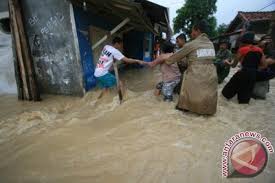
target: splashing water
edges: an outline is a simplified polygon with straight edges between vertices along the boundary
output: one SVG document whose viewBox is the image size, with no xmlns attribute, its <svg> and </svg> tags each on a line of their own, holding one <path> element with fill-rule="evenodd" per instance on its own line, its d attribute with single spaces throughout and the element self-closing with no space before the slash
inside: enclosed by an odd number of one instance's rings
<svg viewBox="0 0 275 183">
<path fill-rule="evenodd" d="M 7 183 L 25 182 L 82 183 L 98 182 L 107 183 L 113 182 L 126 183 L 159 183 L 164 182 L 179 183 L 186 182 L 191 183 L 250 182 L 265 182 L 270 183 L 275 181 L 275 155 L 270 156 L 267 167 L 262 174 L 254 178 L 246 179 L 222 179 L 221 174 L 221 159 L 224 142 L 237 132 L 248 130 L 260 132 L 275 143 L 274 107 L 275 103 L 275 82 L 271 81 L 271 90 L 266 101 L 252 100 L 250 105 L 238 105 L 236 99 L 228 102 L 224 98 L 219 97 L 217 114 L 211 117 L 201 116 L 190 113 L 184 113 L 174 110 L 176 102 L 166 103 L 153 95 L 153 89 L 160 76 L 158 70 L 141 69 L 125 71 L 121 76 L 125 81 L 128 88 L 127 97 L 124 103 L 120 106 L 115 90 L 98 101 L 99 91 L 95 90 L 89 93 L 83 98 L 78 98 L 58 96 L 43 96 L 43 101 L 38 103 L 18 102 L 14 95 L 1 95 L 0 101 L 0 182 Z"/>
</svg>

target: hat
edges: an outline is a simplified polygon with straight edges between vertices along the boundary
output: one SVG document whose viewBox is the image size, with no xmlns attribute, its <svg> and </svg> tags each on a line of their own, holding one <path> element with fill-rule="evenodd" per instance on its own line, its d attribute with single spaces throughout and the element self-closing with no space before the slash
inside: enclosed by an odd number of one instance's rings
<svg viewBox="0 0 275 183">
<path fill-rule="evenodd" d="M 253 32 L 248 32 L 244 34 L 241 38 L 241 42 L 245 44 L 253 44 L 254 43 L 255 35 Z"/>
</svg>

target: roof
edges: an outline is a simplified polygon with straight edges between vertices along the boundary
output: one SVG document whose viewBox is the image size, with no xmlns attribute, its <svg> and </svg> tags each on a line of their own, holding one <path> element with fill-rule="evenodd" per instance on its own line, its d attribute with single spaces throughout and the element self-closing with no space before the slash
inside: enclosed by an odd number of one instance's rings
<svg viewBox="0 0 275 183">
<path fill-rule="evenodd" d="M 167 8 L 146 0 L 90 0 L 86 0 L 87 5 L 88 9 L 92 9 L 94 13 L 111 21 L 115 23 L 119 23 L 126 18 L 130 18 L 129 24 L 125 28 L 128 26 L 133 26 L 138 29 L 142 30 L 146 30 L 154 33 L 158 33 L 154 28 L 155 22 L 161 25 L 167 29 L 170 25 L 168 13 L 168 9 Z M 83 0 L 72 0 L 73 3 L 77 5 L 82 6 Z"/>
<path fill-rule="evenodd" d="M 212 41 L 222 39 L 220 38 L 224 38 L 234 35 L 240 34 L 244 31 L 242 29 L 238 29 L 240 30 L 237 30 L 233 32 L 225 33 L 221 35 L 217 36 L 213 38 L 211 38 Z"/>
<path fill-rule="evenodd" d="M 147 13 L 148 16 L 152 21 L 164 24 L 166 25 L 168 23 L 169 26 L 170 21 L 169 19 L 168 8 L 152 2 L 151 1 L 143 0 L 135 0 L 135 2 L 140 3 L 144 9 Z"/>
<path fill-rule="evenodd" d="M 272 16 L 275 12 L 275 11 L 271 11 L 253 12 L 247 12 L 239 11 L 235 18 L 233 20 L 228 27 L 227 31 L 225 32 L 229 33 L 235 31 L 235 29 L 239 29 L 241 27 L 238 27 L 239 25 L 244 23 L 247 22 L 264 21 L 268 21 L 272 19 Z"/>
<path fill-rule="evenodd" d="M 272 18 L 272 14 L 275 13 L 275 11 L 258 12 L 243 12 L 241 11 L 237 13 L 245 20 L 248 21 L 268 20 L 270 20 Z"/>
</svg>

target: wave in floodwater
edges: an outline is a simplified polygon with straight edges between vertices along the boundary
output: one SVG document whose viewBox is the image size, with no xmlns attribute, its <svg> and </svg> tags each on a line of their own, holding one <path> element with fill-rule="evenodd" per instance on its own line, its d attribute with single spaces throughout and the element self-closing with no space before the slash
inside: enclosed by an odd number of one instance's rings
<svg viewBox="0 0 275 183">
<path fill-rule="evenodd" d="M 97 90 L 90 92 L 83 98 L 79 98 L 59 96 L 43 96 L 43 101 L 35 103 L 25 102 L 18 102 L 14 96 L 3 94 L 0 98 L 0 172 L 1 182 L 51 182 L 55 183 L 94 182 L 107 183 L 111 182 L 128 183 L 159 183 L 163 182 L 180 183 L 184 182 L 197 183 L 217 183 L 224 182 L 229 183 L 274 182 L 275 159 L 274 155 L 270 156 L 268 164 L 264 172 L 255 178 L 247 179 L 221 179 L 221 161 L 224 142 L 237 132 L 248 130 L 257 131 L 268 137 L 275 144 L 274 108 L 275 104 L 275 82 L 271 81 L 271 91 L 266 101 L 260 101 L 252 100 L 250 105 L 238 105 L 235 98 L 233 101 L 227 101 L 223 98 L 219 97 L 217 114 L 210 117 L 187 113 L 183 113 L 175 110 L 176 101 L 171 103 L 162 102 L 162 99 L 153 95 L 154 87 L 160 76 L 158 70 L 143 69 L 126 71 L 121 76 L 125 81 L 128 89 L 125 101 L 120 106 L 115 90 L 98 101 L 97 97 L 101 93 Z"/>
</svg>

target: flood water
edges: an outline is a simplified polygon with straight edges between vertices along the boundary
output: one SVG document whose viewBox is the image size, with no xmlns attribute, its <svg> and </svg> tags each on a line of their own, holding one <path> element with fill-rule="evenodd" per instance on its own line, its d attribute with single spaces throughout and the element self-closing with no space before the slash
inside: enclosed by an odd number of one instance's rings
<svg viewBox="0 0 275 183">
<path fill-rule="evenodd" d="M 243 182 L 248 183 L 275 183 L 275 154 L 271 155 L 266 168 L 263 173 L 254 178 L 246 179 L 226 179 L 221 177 L 221 163 L 223 144 L 233 135 L 241 131 L 250 130 L 260 132 L 275 144 L 275 81 L 271 82 L 271 90 L 266 101 L 252 100 L 250 105 L 238 105 L 236 99 L 229 102 L 219 96 L 217 115 L 211 117 L 201 116 L 190 113 L 184 113 L 174 110 L 176 103 L 166 103 L 153 95 L 153 89 L 160 76 L 158 69 L 153 70 L 147 69 L 135 69 L 124 72 L 121 77 L 125 80 L 128 89 L 126 101 L 120 106 L 115 92 L 97 101 L 99 91 L 92 91 L 83 98 L 79 98 L 59 96 L 43 96 L 43 101 L 35 103 L 17 101 L 16 95 L 10 94 L 0 94 L 0 183 L 7 183 L 133 183 L 218 183 L 222 182 L 235 183 Z M 3 74 L 2 69 L 0 74 L 2 83 L 14 83 L 11 75 Z"/>
<path fill-rule="evenodd" d="M 224 142 L 237 132 L 248 130 L 254 130 L 263 134 L 275 143 L 274 107 L 275 103 L 275 81 L 271 85 L 271 91 L 266 101 L 252 100 L 250 105 L 238 105 L 236 100 L 228 102 L 220 96 L 218 111 L 214 117 L 199 116 L 191 113 L 184 113 L 174 110 L 175 103 L 166 103 L 153 95 L 154 85 L 160 76 L 158 70 L 141 69 L 128 71 L 121 77 L 125 79 L 128 88 L 126 101 L 120 106 L 115 92 L 98 101 L 99 91 L 90 92 L 83 98 L 78 98 L 55 96 L 43 96 L 43 101 L 38 103 L 18 102 L 14 95 L 0 95 L 0 182 L 7 183 L 23 182 L 86 183 L 94 182 L 107 183 L 113 182 L 126 183 L 160 183 L 164 182 L 179 183 L 186 182 L 191 183 L 248 182 L 275 183 L 275 155 L 270 156 L 267 167 L 262 174 L 254 178 L 246 179 L 226 179 L 221 177 L 221 155 Z"/>
</svg>

